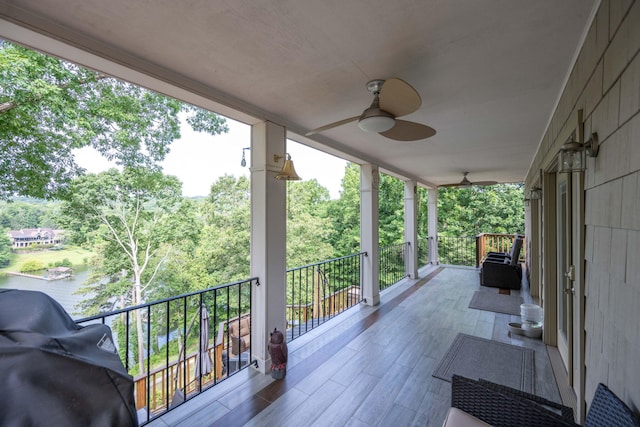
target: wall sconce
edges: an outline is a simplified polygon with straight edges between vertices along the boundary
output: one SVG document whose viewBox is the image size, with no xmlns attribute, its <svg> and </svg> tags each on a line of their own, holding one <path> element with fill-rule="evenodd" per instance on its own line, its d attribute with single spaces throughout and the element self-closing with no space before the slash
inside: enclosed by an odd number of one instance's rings
<svg viewBox="0 0 640 427">
<path fill-rule="evenodd" d="M 528 198 L 525 198 L 524 201 L 524 206 L 530 206 L 530 201 L 532 201 Z"/>
<path fill-rule="evenodd" d="M 247 147 L 242 149 L 242 155 L 241 164 L 240 162 L 241 167 L 246 167 L 246 161 L 245 154 L 245 150 L 250 150 L 251 148 L 252 147 Z"/>
<path fill-rule="evenodd" d="M 595 158 L 597 156 L 599 149 L 599 145 L 597 133 L 593 133 L 590 139 L 584 143 L 580 143 L 574 140 L 574 135 L 560 148 L 559 157 L 560 172 L 563 173 L 580 172 L 586 170 L 586 156 Z"/>
<path fill-rule="evenodd" d="M 301 177 L 296 173 L 290 154 L 286 153 L 284 157 L 285 159 L 284 165 L 279 173 L 275 177 L 275 179 L 282 180 L 301 180 Z M 283 157 L 274 153 L 274 162 L 278 163 Z"/>
<path fill-rule="evenodd" d="M 534 187 L 530 189 L 529 194 L 529 198 L 533 200 L 537 200 L 542 198 L 542 189 L 538 187 Z"/>
</svg>

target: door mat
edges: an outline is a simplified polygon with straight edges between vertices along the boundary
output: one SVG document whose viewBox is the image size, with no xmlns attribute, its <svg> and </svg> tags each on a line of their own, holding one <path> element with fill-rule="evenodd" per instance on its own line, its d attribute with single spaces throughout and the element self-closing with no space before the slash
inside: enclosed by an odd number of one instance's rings
<svg viewBox="0 0 640 427">
<path fill-rule="evenodd" d="M 498 293 L 480 291 L 476 291 L 473 296 L 469 304 L 469 308 L 508 314 L 519 316 L 521 313 L 520 306 L 523 302 L 522 296 L 512 295 L 506 295 Z"/>
<path fill-rule="evenodd" d="M 450 382 L 453 374 L 464 376 L 473 379 L 483 379 L 530 393 L 535 393 L 534 350 L 522 347 L 460 333 L 456 337 L 434 372 L 432 376 Z"/>
</svg>

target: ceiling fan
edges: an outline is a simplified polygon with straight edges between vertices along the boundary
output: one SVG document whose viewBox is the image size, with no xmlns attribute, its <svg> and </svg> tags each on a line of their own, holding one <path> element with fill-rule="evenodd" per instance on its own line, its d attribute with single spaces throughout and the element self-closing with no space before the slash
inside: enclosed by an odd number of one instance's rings
<svg viewBox="0 0 640 427">
<path fill-rule="evenodd" d="M 497 184 L 497 181 L 485 181 L 471 182 L 467 176 L 470 172 L 464 172 L 463 178 L 460 182 L 440 185 L 437 187 L 448 187 L 467 188 L 473 186 L 485 186 Z"/>
<path fill-rule="evenodd" d="M 385 80 L 378 79 L 369 81 L 365 87 L 373 94 L 374 98 L 371 105 L 363 111 L 361 115 L 348 118 L 312 130 L 305 135 L 310 136 L 357 120 L 360 128 L 365 131 L 379 134 L 390 139 L 401 141 L 414 141 L 429 138 L 437 133 L 433 128 L 419 123 L 396 119 L 400 117 L 410 114 L 418 110 L 421 105 L 421 98 L 417 91 L 408 83 L 398 78 L 392 78 Z"/>
</svg>

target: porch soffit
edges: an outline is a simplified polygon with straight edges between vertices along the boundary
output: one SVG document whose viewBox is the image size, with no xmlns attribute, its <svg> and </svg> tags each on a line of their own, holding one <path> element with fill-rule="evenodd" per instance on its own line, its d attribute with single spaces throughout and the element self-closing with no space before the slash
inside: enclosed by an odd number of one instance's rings
<svg viewBox="0 0 640 427">
<path fill-rule="evenodd" d="M 220 1 L 209 3 L 196 1 L 60 0 L 0 0 L 0 36 L 65 58 L 201 106 L 246 123 L 268 120 L 287 126 L 293 139 L 355 161 L 376 163 L 393 174 L 436 185 L 459 180 L 466 170 L 472 180 L 523 181 L 587 27 L 598 0 L 482 1 L 451 0 L 347 2 L 332 0 L 317 2 L 270 0 L 259 2 Z M 401 143 L 360 131 L 354 122 L 311 138 L 301 137 L 312 128 L 361 113 L 372 101 L 364 85 L 370 79 L 394 77 L 409 81 L 419 92 L 423 101 L 421 109 L 404 118 L 434 127 L 438 134 L 421 142 Z"/>
</svg>

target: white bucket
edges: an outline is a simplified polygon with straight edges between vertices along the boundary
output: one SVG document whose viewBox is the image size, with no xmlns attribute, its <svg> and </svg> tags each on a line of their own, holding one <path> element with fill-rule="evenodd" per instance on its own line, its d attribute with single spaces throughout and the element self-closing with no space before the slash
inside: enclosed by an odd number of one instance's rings
<svg viewBox="0 0 640 427">
<path fill-rule="evenodd" d="M 543 320 L 543 313 L 542 309 L 539 305 L 533 304 L 521 304 L 520 309 L 521 307 L 521 317 L 523 322 L 537 323 L 541 323 Z"/>
</svg>

